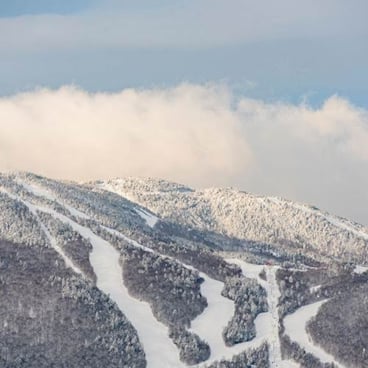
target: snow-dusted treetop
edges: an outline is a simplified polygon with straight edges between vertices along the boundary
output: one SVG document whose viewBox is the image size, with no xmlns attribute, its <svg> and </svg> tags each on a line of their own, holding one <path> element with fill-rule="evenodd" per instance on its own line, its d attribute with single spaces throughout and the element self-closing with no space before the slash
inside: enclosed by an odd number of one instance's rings
<svg viewBox="0 0 368 368">
<path fill-rule="evenodd" d="M 338 258 L 345 261 L 366 262 L 366 254 L 368 243 L 368 229 L 357 223 L 324 212 L 313 206 L 297 203 L 280 198 L 258 196 L 232 189 L 221 189 L 213 188 L 201 190 L 193 190 L 187 187 L 162 180 L 127 178 L 91 183 L 93 187 L 111 191 L 138 203 L 156 213 L 159 217 L 195 228 L 215 231 L 235 238 L 282 245 L 288 244 L 298 248 L 318 253 L 325 256 Z"/>
</svg>

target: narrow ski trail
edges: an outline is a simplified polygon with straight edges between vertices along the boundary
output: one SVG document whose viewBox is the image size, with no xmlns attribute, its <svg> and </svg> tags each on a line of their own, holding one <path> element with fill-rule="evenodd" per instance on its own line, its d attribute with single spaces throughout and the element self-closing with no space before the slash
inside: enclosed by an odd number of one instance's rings
<svg viewBox="0 0 368 368">
<path fill-rule="evenodd" d="M 121 266 L 117 265 L 121 273 L 110 267 L 111 260 L 120 255 L 109 243 L 97 236 L 89 229 L 80 225 L 68 218 L 51 210 L 47 210 L 60 220 L 69 223 L 73 229 L 86 238 L 90 239 L 94 249 L 89 258 L 97 276 L 97 285 L 100 289 L 109 294 L 136 328 L 147 355 L 148 367 L 152 368 L 161 367 L 179 368 L 185 366 L 178 358 L 179 351 L 168 336 L 168 328 L 157 321 L 152 314 L 149 304 L 144 302 L 138 302 L 145 304 L 149 309 L 150 314 L 155 321 L 154 326 L 160 325 L 163 329 L 168 346 L 172 346 L 176 351 L 170 353 L 171 359 L 169 365 L 165 365 L 164 358 L 166 347 L 162 346 L 158 349 L 148 346 L 151 344 L 155 345 L 158 337 L 148 335 L 149 339 L 141 338 L 145 334 L 141 316 L 137 316 L 137 310 L 133 309 L 131 315 L 126 312 L 126 308 L 130 309 L 128 305 L 118 304 L 120 283 L 125 289 L 124 293 L 129 293 L 123 284 Z M 198 273 L 205 280 L 201 286 L 201 293 L 207 299 L 208 307 L 196 318 L 192 321 L 190 330 L 209 344 L 211 352 L 210 358 L 195 367 L 202 367 L 223 359 L 231 360 L 233 356 L 242 353 L 248 349 L 260 347 L 264 340 L 262 335 L 252 340 L 230 347 L 226 346 L 222 334 L 223 330 L 234 315 L 235 306 L 233 301 L 221 295 L 224 283 L 213 279 L 203 272 Z M 26 189 L 36 194 L 45 196 L 49 199 L 58 202 L 73 214 L 85 219 L 90 218 L 75 208 L 60 202 L 56 196 L 46 189 L 28 183 Z M 172 259 L 187 268 L 195 270 L 192 266 L 183 263 L 178 260 L 155 251 L 140 244 L 116 230 L 103 226 L 102 227 L 107 231 L 123 239 L 135 247 Z M 264 313 L 256 318 L 256 326 L 263 326 L 267 323 Z M 156 365 L 155 354 L 158 358 L 160 365 Z M 153 355 L 149 354 L 150 349 L 155 350 Z M 111 289 L 114 284 L 119 287 Z M 112 272 L 119 276 L 110 275 Z M 176 357 L 176 362 L 171 358 Z M 130 299 L 137 300 L 129 296 Z M 146 325 L 146 329 L 151 328 Z"/>
<path fill-rule="evenodd" d="M 180 361 L 178 350 L 168 335 L 168 328 L 157 320 L 152 313 L 150 305 L 147 303 L 134 298 L 130 295 L 123 281 L 123 269 L 119 262 L 120 254 L 112 245 L 92 232 L 89 228 L 83 226 L 77 223 L 68 217 L 58 213 L 52 209 L 32 204 L 22 199 L 15 195 L 5 192 L 12 198 L 25 204 L 36 217 L 38 219 L 37 211 L 44 212 L 50 214 L 55 218 L 69 225 L 84 238 L 89 239 L 93 247 L 90 257 L 91 264 L 97 277 L 97 287 L 109 296 L 117 305 L 136 329 L 144 350 L 147 362 L 147 368 L 183 368 L 186 366 Z M 74 266 L 69 258 L 62 252 L 61 248 L 55 247 L 56 243 L 50 235 L 47 229 L 40 221 L 42 229 L 51 242 L 53 247 L 61 254 L 67 266 L 71 267 L 76 272 L 81 273 L 79 269 Z M 32 191 L 32 186 L 28 185 L 27 189 Z M 48 193 L 50 200 L 52 195 Z M 76 209 L 74 213 L 80 213 Z"/>
<path fill-rule="evenodd" d="M 83 237 L 90 240 L 93 250 L 90 255 L 90 262 L 97 276 L 97 287 L 110 296 L 135 327 L 146 354 L 147 368 L 181 368 L 186 366 L 179 359 L 179 353 L 177 348 L 168 336 L 168 328 L 156 320 L 148 303 L 140 301 L 130 296 L 128 291 L 124 284 L 122 274 L 122 267 L 119 262 L 120 254 L 111 244 L 95 234 L 88 228 L 81 225 L 64 215 L 58 213 L 51 209 L 32 205 L 36 209 L 49 213 L 63 222 L 68 224 Z M 259 314 L 255 320 L 257 334 L 253 340 L 230 347 L 226 346 L 222 336 L 223 330 L 234 315 L 235 307 L 234 302 L 220 295 L 225 284 L 211 278 L 206 274 L 199 272 L 200 276 L 205 280 L 201 287 L 202 295 L 208 300 L 208 307 L 196 318 L 192 322 L 190 331 L 195 333 L 210 345 L 211 353 L 210 358 L 196 367 L 204 367 L 222 359 L 231 360 L 235 355 L 245 352 L 251 348 L 259 348 L 264 342 L 268 342 L 270 346 L 270 366 L 280 368 L 295 366 L 291 362 L 286 366 L 286 361 L 282 361 L 278 333 L 278 310 L 277 305 L 279 294 L 275 276 L 276 268 L 269 269 L 267 273 L 268 283 L 257 277 L 263 266 L 251 265 L 241 261 L 230 259 L 228 263 L 236 263 L 241 267 L 245 276 L 256 278 L 259 283 L 266 288 L 269 299 L 270 312 Z M 126 240 L 133 246 L 170 258 L 140 244 L 114 229 L 103 226 L 104 229 Z M 51 191 L 28 184 L 26 189 L 38 195 L 45 196 L 49 199 L 59 202 Z M 90 218 L 78 210 L 63 203 L 59 203 L 73 215 L 86 219 Z M 190 269 L 194 268 L 175 259 L 175 261 Z M 154 222 L 149 225 L 154 226 Z"/>
<path fill-rule="evenodd" d="M 276 368 L 283 367 L 287 366 L 282 362 L 280 341 L 279 336 L 279 319 L 278 302 L 280 297 L 280 293 L 276 278 L 276 274 L 277 268 L 268 266 L 266 270 L 267 285 L 266 290 L 268 295 L 268 299 L 269 311 L 272 317 L 271 320 L 271 330 L 272 332 L 269 341 L 270 366 Z"/>
<path fill-rule="evenodd" d="M 35 218 L 40 226 L 50 244 L 55 250 L 63 259 L 67 267 L 69 267 L 75 272 L 79 274 L 83 274 L 82 272 L 64 252 L 62 248 L 60 248 L 55 239 L 51 235 L 47 228 L 43 223 L 39 217 L 37 213 L 38 208 L 34 205 L 5 190 L 1 188 L 1 191 L 11 198 L 24 204 L 29 210 Z"/>
<path fill-rule="evenodd" d="M 285 368 L 298 367 L 297 364 L 289 360 L 282 360 L 281 349 L 279 334 L 279 315 L 278 304 L 280 293 L 276 278 L 277 266 L 270 266 L 250 264 L 239 259 L 225 259 L 230 263 L 236 264 L 241 268 L 244 276 L 255 279 L 266 290 L 268 303 L 269 311 L 260 315 L 265 314 L 263 324 L 256 325 L 256 336 L 262 336 L 269 345 L 269 363 L 271 368 Z M 266 280 L 263 280 L 259 275 L 263 269 L 266 273 Z"/>
<path fill-rule="evenodd" d="M 136 329 L 146 355 L 147 363 L 147 368 L 176 368 L 186 367 L 180 362 L 178 350 L 168 335 L 168 328 L 157 320 L 152 313 L 150 305 L 131 296 L 123 282 L 122 267 L 119 262 L 120 254 L 111 244 L 96 235 L 89 229 L 80 225 L 68 218 L 53 211 L 53 216 L 68 224 L 83 237 L 90 240 L 93 247 L 90 257 L 90 261 L 97 277 L 97 287 L 110 296 L 113 301 L 115 301 L 121 310 L 131 322 Z"/>
<path fill-rule="evenodd" d="M 298 309 L 294 313 L 287 315 L 284 319 L 285 333 L 294 341 L 308 352 L 312 354 L 316 357 L 323 363 L 333 363 L 336 367 L 341 368 L 345 368 L 342 364 L 336 361 L 335 358 L 313 342 L 311 338 L 306 329 L 307 324 L 318 312 L 319 308 L 328 300 L 323 300 L 315 303 L 304 306 Z"/>
</svg>

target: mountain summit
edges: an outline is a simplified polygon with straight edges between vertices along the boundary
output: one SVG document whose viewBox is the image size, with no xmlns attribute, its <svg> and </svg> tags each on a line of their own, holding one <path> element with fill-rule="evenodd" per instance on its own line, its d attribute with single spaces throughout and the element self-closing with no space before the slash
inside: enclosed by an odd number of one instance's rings
<svg viewBox="0 0 368 368">
<path fill-rule="evenodd" d="M 10 368 L 25 367 L 79 367 L 179 368 L 184 367 L 231 368 L 256 367 L 291 368 L 295 367 L 318 368 L 347 367 L 366 368 L 368 364 L 368 230 L 363 226 L 321 211 L 317 208 L 273 197 L 262 197 L 230 189 L 194 190 L 185 186 L 160 180 L 127 178 L 81 184 L 52 180 L 28 173 L 0 174 L 0 367 Z"/>
</svg>

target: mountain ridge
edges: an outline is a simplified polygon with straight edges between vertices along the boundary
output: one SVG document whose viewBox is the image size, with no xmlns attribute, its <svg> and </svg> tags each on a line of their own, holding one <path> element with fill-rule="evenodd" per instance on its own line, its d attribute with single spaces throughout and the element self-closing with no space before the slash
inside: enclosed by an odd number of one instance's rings
<svg viewBox="0 0 368 368">
<path fill-rule="evenodd" d="M 217 230 L 224 213 L 233 218 L 237 209 L 244 207 L 244 193 L 218 189 L 198 192 L 179 184 L 150 180 L 141 182 L 153 198 L 134 201 L 101 187 L 101 182 L 84 184 L 52 180 L 28 173 L 0 174 L 0 288 L 3 296 L 0 300 L 0 367 L 79 367 L 87 365 L 91 367 L 178 368 L 182 367 L 237 368 L 245 367 L 274 368 L 306 367 L 311 368 L 354 367 L 364 368 L 368 362 L 367 345 L 368 271 L 365 266 L 366 258 L 360 251 L 359 236 L 350 232 L 350 244 L 358 244 L 347 251 L 346 258 L 337 258 L 332 248 L 307 248 L 293 238 L 280 241 L 281 237 L 248 239 L 243 236 L 235 237 Z M 276 217 L 284 227 L 290 217 L 290 207 L 279 210 L 279 204 L 271 201 L 277 210 L 269 226 L 277 224 Z M 320 231 L 314 225 L 321 217 L 299 211 L 298 216 L 306 216 L 313 225 L 308 231 Z M 270 213 L 262 211 L 258 216 L 244 217 L 249 221 L 269 221 Z M 242 230 L 244 212 L 240 211 L 235 218 L 239 223 L 235 226 L 230 221 L 231 229 Z M 328 235 L 340 241 L 339 233 L 324 232 L 322 239 Z M 303 320 L 296 331 L 292 328 L 295 318 Z M 220 214 L 208 207 L 212 200 Z M 350 337 L 341 336 L 341 331 L 348 331 Z M 167 191 L 159 192 L 160 184 Z M 354 310 L 353 314 L 346 313 L 347 309 Z M 185 212 L 191 220 L 186 222 Z M 321 245 L 321 236 L 316 239 Z"/>
<path fill-rule="evenodd" d="M 160 181 L 129 178 L 89 184 L 93 187 L 109 190 L 127 197 L 151 210 L 160 216 L 169 220 L 178 221 L 183 224 L 197 228 L 217 231 L 232 237 L 268 243 L 273 243 L 285 240 L 308 246 L 313 243 L 329 242 L 332 237 L 336 243 L 336 238 L 340 236 L 338 244 L 331 244 L 338 248 L 334 255 L 348 261 L 348 255 L 343 254 L 346 247 L 355 246 L 355 239 L 359 242 L 360 258 L 353 259 L 353 261 L 367 262 L 364 256 L 368 241 L 368 229 L 362 225 L 337 216 L 332 215 L 313 206 L 298 203 L 276 197 L 263 197 L 232 189 L 211 188 L 202 190 L 195 190 L 185 187 L 187 190 L 178 192 L 165 190 L 172 183 Z M 312 226 L 309 233 L 325 234 L 321 240 L 309 235 L 308 228 Z M 163 182 L 164 190 L 158 192 L 157 188 Z M 292 226 L 297 227 L 290 234 L 286 234 Z M 245 219 L 238 219 L 241 215 Z M 209 217 L 213 223 L 208 222 Z M 248 224 L 252 223 L 253 228 Z M 297 223 L 298 218 L 301 223 Z"/>
</svg>

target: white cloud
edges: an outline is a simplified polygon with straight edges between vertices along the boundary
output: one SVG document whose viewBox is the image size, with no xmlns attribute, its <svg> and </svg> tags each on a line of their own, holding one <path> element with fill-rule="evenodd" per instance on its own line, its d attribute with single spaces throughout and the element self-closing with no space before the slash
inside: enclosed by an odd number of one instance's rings
<svg viewBox="0 0 368 368">
<path fill-rule="evenodd" d="M 43 90 L 0 100 L 0 168 L 18 168 L 44 172 L 48 175 L 79 179 L 131 175 L 146 175 L 162 176 L 199 183 L 206 177 L 218 177 L 214 182 L 225 183 L 223 177 L 233 177 L 245 170 L 251 161 L 251 152 L 241 134 L 240 120 L 230 106 L 230 97 L 224 89 L 212 87 L 205 88 L 197 86 L 183 85 L 173 89 L 144 91 L 127 90 L 114 94 L 90 94 L 74 88 L 67 87 L 54 91 Z"/>
<path fill-rule="evenodd" d="M 91 94 L 72 87 L 65 87 L 55 91 L 42 90 L 0 99 L 0 170 L 27 170 L 54 177 L 86 180 L 90 179 L 123 176 L 153 176 L 165 178 L 196 186 L 236 186 L 242 189 L 265 194 L 275 194 L 290 198 L 314 203 L 338 213 L 368 223 L 366 211 L 368 200 L 368 111 L 351 106 L 348 101 L 335 96 L 330 98 L 317 110 L 305 105 L 293 105 L 282 103 L 270 103 L 244 98 L 237 98 L 224 86 L 204 86 L 184 84 L 172 89 L 128 90 L 110 94 L 104 93 Z"/>
</svg>

